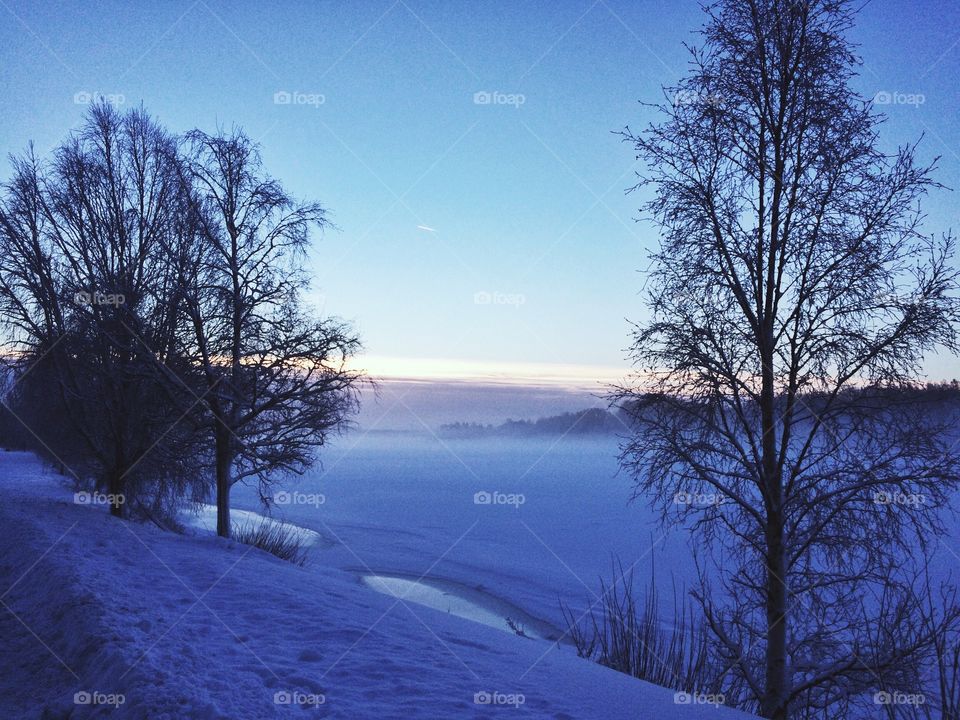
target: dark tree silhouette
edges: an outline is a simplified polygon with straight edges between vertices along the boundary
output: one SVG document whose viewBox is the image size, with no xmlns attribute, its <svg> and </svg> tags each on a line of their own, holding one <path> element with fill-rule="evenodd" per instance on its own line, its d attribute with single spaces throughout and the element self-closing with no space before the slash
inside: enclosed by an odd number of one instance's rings
<svg viewBox="0 0 960 720">
<path fill-rule="evenodd" d="M 194 454 L 188 414 L 169 401 L 170 385 L 155 372 L 157 362 L 176 365 L 172 330 L 176 315 L 170 290 L 174 278 L 166 259 L 166 238 L 182 213 L 174 140 L 141 109 L 122 113 L 103 103 L 92 108 L 82 129 L 58 147 L 51 163 L 45 165 L 31 153 L 14 161 L 14 172 L 0 203 L 0 315 L 14 349 L 15 384 L 7 400 L 42 449 L 59 460 L 83 483 L 90 477 L 115 500 L 110 510 L 121 515 L 135 494 L 178 486 L 194 475 L 185 462 Z"/>
<path fill-rule="evenodd" d="M 184 138 L 183 185 L 192 196 L 199 244 L 181 280 L 189 337 L 184 340 L 193 365 L 200 368 L 205 388 L 204 401 L 210 412 L 213 433 L 219 535 L 230 535 L 229 497 L 231 486 L 244 479 L 256 478 L 265 500 L 264 488 L 283 471 L 301 473 L 315 462 L 315 453 L 331 433 L 341 429 L 356 406 L 361 374 L 345 364 L 360 348 L 358 339 L 344 322 L 316 317 L 302 298 L 308 283 L 302 264 L 312 228 L 327 225 L 325 210 L 316 203 L 296 203 L 276 181 L 264 175 L 257 147 L 241 132 L 211 136 L 195 130 Z"/>
<path fill-rule="evenodd" d="M 344 322 L 314 316 L 302 296 L 308 284 L 303 262 L 311 227 L 327 224 L 320 205 L 295 203 L 276 182 L 263 174 L 257 149 L 242 133 L 212 137 L 194 131 L 178 142 L 140 110 L 121 113 L 104 103 L 93 107 L 83 129 L 60 146 L 46 166 L 31 153 L 14 161 L 14 172 L 0 199 L 0 312 L 15 369 L 5 394 L 7 420 L 19 421 L 37 449 L 57 460 L 82 483 L 91 478 L 116 499 L 112 512 L 121 515 L 134 494 L 146 511 L 169 508 L 210 474 L 215 478 L 219 534 L 229 535 L 229 492 L 234 483 L 256 477 L 262 490 L 283 472 L 304 472 L 330 433 L 341 429 L 356 406 L 360 373 L 346 367 L 360 342 Z"/>
<path fill-rule="evenodd" d="M 847 0 L 723 0 L 709 5 L 700 48 L 691 50 L 692 70 L 657 108 L 664 118 L 641 133 L 624 132 L 648 168 L 640 184 L 654 191 L 645 208 L 663 230 L 649 282 L 650 321 L 636 328 L 632 339 L 637 381 L 617 394 L 636 422 L 636 437 L 623 448 L 622 462 L 636 477 L 638 492 L 653 494 L 667 517 L 684 516 L 714 551 L 698 554 L 702 582 L 696 595 L 730 667 L 751 690 L 747 703 L 768 718 L 787 718 L 799 706 L 837 717 L 875 686 L 917 682 L 918 657 L 933 635 L 905 618 L 918 617 L 909 559 L 923 560 L 926 539 L 941 529 L 939 510 L 958 483 L 957 455 L 946 434 L 947 424 L 926 414 L 917 394 L 901 390 L 917 377 L 924 355 L 937 347 L 956 352 L 958 311 L 952 237 L 925 237 L 918 202 L 933 186 L 932 165 L 917 164 L 914 145 L 885 155 L 878 142 L 879 115 L 849 85 L 859 63 L 846 36 L 856 12 Z M 696 497 L 719 497 L 718 503 L 687 502 Z"/>
</svg>

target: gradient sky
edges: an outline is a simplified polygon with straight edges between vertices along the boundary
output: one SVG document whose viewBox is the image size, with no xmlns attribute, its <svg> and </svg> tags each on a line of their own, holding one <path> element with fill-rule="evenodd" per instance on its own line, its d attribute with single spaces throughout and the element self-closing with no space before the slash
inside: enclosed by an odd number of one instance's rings
<svg viewBox="0 0 960 720">
<path fill-rule="evenodd" d="M 653 117 L 636 102 L 660 99 L 660 86 L 674 82 L 686 69 L 682 41 L 690 41 L 703 16 L 692 0 L 468 3 L 427 1 L 226 3 L 215 0 L 133 3 L 0 0 L 0 152 L 19 152 L 30 139 L 44 153 L 82 119 L 87 92 L 114 96 L 128 105 L 142 103 L 173 131 L 238 124 L 262 144 L 268 170 L 298 196 L 323 201 L 340 230 L 325 233 L 313 257 L 317 298 L 328 311 L 354 321 L 364 338 L 371 366 L 383 374 L 449 376 L 459 368 L 490 368 L 491 374 L 605 379 L 626 371 L 627 318 L 643 320 L 640 271 L 657 235 L 653 225 L 633 222 L 641 196 L 624 194 L 636 169 L 632 150 L 611 133 L 628 124 L 638 129 Z M 920 156 L 942 155 L 939 181 L 960 188 L 960 3 L 934 0 L 868 0 L 854 35 L 866 64 L 857 88 L 870 97 L 879 91 L 922 97 L 922 102 L 890 104 L 882 139 L 890 146 L 927 134 Z M 927 203 L 930 231 L 960 228 L 957 195 L 943 192 Z M 928 364 L 931 376 L 958 376 L 954 359 L 939 358 Z M 301 93 L 300 103 L 276 104 L 275 92 Z M 501 93 L 500 103 L 475 104 L 476 92 Z"/>
</svg>

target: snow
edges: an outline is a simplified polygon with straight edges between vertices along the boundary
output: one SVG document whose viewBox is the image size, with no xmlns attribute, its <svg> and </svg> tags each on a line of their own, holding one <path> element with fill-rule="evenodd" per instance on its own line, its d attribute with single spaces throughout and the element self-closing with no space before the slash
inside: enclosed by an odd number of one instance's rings
<svg viewBox="0 0 960 720">
<path fill-rule="evenodd" d="M 375 591 L 490 626 L 503 631 L 543 640 L 549 639 L 556 640 L 561 638 L 562 632 L 530 616 L 523 610 L 479 590 L 436 578 L 417 578 L 375 574 L 361 576 L 363 583 Z M 514 627 L 509 626 L 512 620 Z"/>
<path fill-rule="evenodd" d="M 0 680 L 4 717 L 228 718 L 319 717 L 342 718 L 480 718 L 503 712 L 507 717 L 719 719 L 749 716 L 709 704 L 675 702 L 674 693 L 588 662 L 556 643 L 523 637 L 368 587 L 359 577 L 363 574 L 405 579 L 421 600 L 436 600 L 418 586 L 456 594 L 465 615 L 475 606 L 498 615 L 506 602 L 533 615 L 546 606 L 550 573 L 524 579 L 536 562 L 518 562 L 518 554 L 489 555 L 487 565 L 477 564 L 475 549 L 460 557 L 456 543 L 433 546 L 446 540 L 445 503 L 434 496 L 434 528 L 403 525 L 401 502 L 391 523 L 385 515 L 364 520 L 337 506 L 344 496 L 334 490 L 322 506 L 284 506 L 278 521 L 301 517 L 318 538 L 306 567 L 297 567 L 251 547 L 203 533 L 173 534 L 151 525 L 112 519 L 102 505 L 77 505 L 65 482 L 27 454 L 0 452 L 0 542 L 3 548 L 0 622 L 7 660 Z M 507 547 L 486 545 L 487 554 Z M 482 577 L 469 578 L 471 565 Z M 487 507 L 496 512 L 524 512 Z"/>
<path fill-rule="evenodd" d="M 323 504 L 295 503 L 273 507 L 274 516 L 318 531 L 330 545 L 322 561 L 349 572 L 433 578 L 480 590 L 519 607 L 552 627 L 564 627 L 559 600 L 581 613 L 595 602 L 601 576 L 609 580 L 614 556 L 635 571 L 638 587 L 656 576 L 664 618 L 671 618 L 675 593 L 680 596 L 695 574 L 683 533 L 666 534 L 655 524 L 653 515 L 641 502 L 628 504 L 632 490 L 629 479 L 617 471 L 618 438 L 513 440 L 509 439 L 456 440 L 373 433 L 347 438 L 325 452 L 323 468 L 295 481 L 301 497 L 324 496 Z M 237 487 L 232 495 L 235 505 L 255 512 L 262 508 L 256 489 Z M 476 503 L 477 493 L 504 498 L 522 496 L 522 503 Z"/>
<path fill-rule="evenodd" d="M 318 532 L 299 526 L 284 522 L 256 512 L 245 510 L 231 509 L 231 522 L 235 528 L 248 527 L 257 527 L 263 524 L 273 527 L 280 526 L 295 534 L 303 545 L 310 546 L 315 545 L 321 541 L 321 536 Z M 216 535 L 217 516 L 216 505 L 201 504 L 196 508 L 189 512 L 184 513 L 181 518 L 187 526 L 208 535 Z"/>
</svg>

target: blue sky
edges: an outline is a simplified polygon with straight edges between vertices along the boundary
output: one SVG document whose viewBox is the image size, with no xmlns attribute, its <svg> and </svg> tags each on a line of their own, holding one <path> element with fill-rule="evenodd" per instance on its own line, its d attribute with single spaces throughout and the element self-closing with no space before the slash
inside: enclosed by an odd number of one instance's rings
<svg viewBox="0 0 960 720">
<path fill-rule="evenodd" d="M 516 375 L 535 377 L 551 364 L 564 364 L 572 375 L 611 377 L 626 370 L 627 319 L 643 319 L 640 270 L 657 236 L 653 225 L 633 222 L 641 197 L 623 194 L 636 168 L 632 151 L 611 132 L 652 118 L 636 101 L 653 100 L 686 69 L 682 42 L 691 40 L 703 17 L 695 2 L 510 2 L 481 4 L 416 0 L 344 3 L 230 3 L 208 0 L 148 3 L 0 1 L 0 152 L 18 152 L 32 139 L 43 153 L 83 118 L 85 93 L 100 93 L 145 106 L 173 131 L 237 124 L 261 142 L 268 169 L 295 194 L 327 204 L 340 230 L 326 233 L 314 252 L 317 300 L 326 310 L 353 320 L 364 337 L 372 368 L 389 369 L 395 359 L 429 359 L 517 367 Z M 883 141 L 891 145 L 927 133 L 921 156 L 943 155 L 938 180 L 960 188 L 960 6 L 955 2 L 875 0 L 867 4 L 854 35 L 867 65 L 856 85 L 866 96 L 885 91 L 902 100 L 889 105 Z M 927 204 L 930 231 L 960 227 L 956 193 L 940 193 Z M 928 365 L 933 376 L 957 376 L 955 360 L 940 357 Z M 277 92 L 299 93 L 287 105 L 274 102 Z M 475 103 L 477 92 L 491 93 L 489 104 Z"/>
</svg>

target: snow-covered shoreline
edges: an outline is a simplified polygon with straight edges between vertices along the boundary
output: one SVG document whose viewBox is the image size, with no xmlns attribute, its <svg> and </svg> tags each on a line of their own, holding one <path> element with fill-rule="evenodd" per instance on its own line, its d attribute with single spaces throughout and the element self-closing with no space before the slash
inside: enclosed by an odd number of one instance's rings
<svg viewBox="0 0 960 720">
<path fill-rule="evenodd" d="M 485 717 L 496 710 L 518 717 L 571 718 L 730 718 L 747 716 L 723 708 L 675 702 L 674 693 L 582 660 L 543 641 L 530 640 L 376 592 L 356 582 L 356 576 L 319 563 L 302 569 L 240 543 L 207 536 L 180 535 L 110 517 L 103 509 L 78 506 L 62 482 L 27 454 L 0 453 L 0 524 L 5 638 L 10 638 L 2 689 L 10 717 L 225 718 L 283 717 L 307 711 L 334 718 L 442 718 Z"/>
<path fill-rule="evenodd" d="M 231 508 L 231 520 L 235 527 L 248 526 L 256 526 L 263 523 L 273 526 L 282 526 L 293 532 L 304 546 L 312 547 L 321 543 L 322 539 L 320 533 L 305 527 L 286 522 L 252 511 Z M 189 527 L 208 535 L 216 534 L 217 517 L 216 512 L 216 506 L 208 504 L 202 504 L 193 511 L 187 511 L 181 515 L 181 520 Z"/>
<path fill-rule="evenodd" d="M 540 640 L 559 640 L 562 635 L 561 631 L 518 607 L 479 588 L 471 587 L 445 578 L 408 576 L 392 573 L 360 574 L 361 582 L 375 591 L 434 609 L 508 632 Z"/>
</svg>

